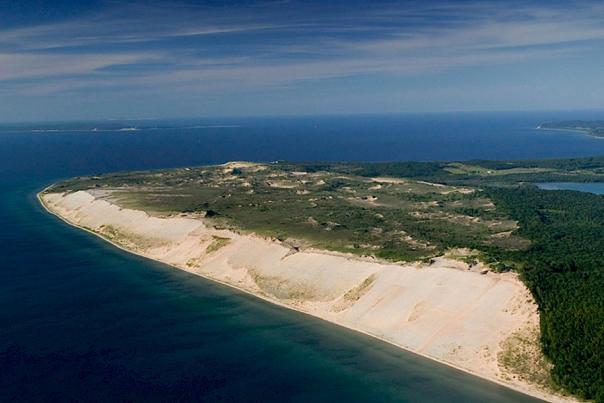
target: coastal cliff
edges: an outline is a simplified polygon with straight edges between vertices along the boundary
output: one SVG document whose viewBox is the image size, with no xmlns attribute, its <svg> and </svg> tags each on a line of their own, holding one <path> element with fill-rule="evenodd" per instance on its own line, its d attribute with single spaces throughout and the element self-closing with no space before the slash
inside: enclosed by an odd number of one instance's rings
<svg viewBox="0 0 604 403">
<path fill-rule="evenodd" d="M 459 261 L 437 257 L 431 264 L 392 264 L 345 254 L 311 249 L 302 251 L 274 240 L 230 230 L 213 228 L 201 218 L 184 214 L 166 217 L 156 217 L 139 210 L 123 208 L 89 191 L 77 191 L 66 193 L 42 193 L 39 198 L 47 209 L 69 223 L 94 233 L 125 250 L 237 288 L 267 300 L 373 336 L 419 354 L 502 384 L 548 400 L 564 400 L 530 384 L 511 364 L 520 355 L 536 364 L 541 359 L 538 347 L 538 312 L 529 292 L 514 273 L 482 273 Z"/>
</svg>

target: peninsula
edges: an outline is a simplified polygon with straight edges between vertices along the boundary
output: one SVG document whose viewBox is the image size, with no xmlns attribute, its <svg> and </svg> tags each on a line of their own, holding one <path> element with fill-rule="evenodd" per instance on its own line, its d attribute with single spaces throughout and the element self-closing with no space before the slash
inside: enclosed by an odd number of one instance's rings
<svg viewBox="0 0 604 403">
<path fill-rule="evenodd" d="M 538 126 L 538 129 L 551 130 L 573 131 L 577 132 L 581 132 L 591 136 L 600 138 L 604 137 L 604 121 L 592 121 L 574 120 L 567 121 L 543 123 Z"/>
<path fill-rule="evenodd" d="M 541 190 L 532 183 L 561 181 L 604 182 L 604 157 L 565 160 L 319 164 L 233 162 L 221 165 L 80 177 L 56 183 L 38 194 L 41 202 L 51 212 L 71 224 L 94 233 L 121 248 L 228 285 L 273 302 L 373 336 L 438 361 L 550 401 L 572 400 L 567 391 L 582 397 L 599 399 L 604 390 L 599 372 L 603 367 L 601 343 L 604 316 L 601 297 L 604 232 L 604 198 L 587 193 Z"/>
</svg>

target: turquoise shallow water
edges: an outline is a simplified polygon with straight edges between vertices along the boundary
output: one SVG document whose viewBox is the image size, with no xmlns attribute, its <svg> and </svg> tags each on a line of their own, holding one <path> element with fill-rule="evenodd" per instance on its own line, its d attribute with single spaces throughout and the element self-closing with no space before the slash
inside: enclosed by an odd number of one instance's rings
<svg viewBox="0 0 604 403">
<path fill-rule="evenodd" d="M 337 401 L 364 402 L 533 402 L 532 398 L 425 359 L 376 340 L 299 313 L 277 307 L 237 291 L 148 260 L 124 253 L 90 234 L 70 227 L 41 209 L 34 194 L 45 185 L 62 177 L 111 171 L 221 162 L 231 159 L 270 160 L 279 155 L 292 159 L 356 159 L 365 148 L 375 158 L 381 148 L 385 160 L 397 154 L 403 159 L 430 159 L 446 152 L 435 143 L 431 154 L 409 145 L 425 143 L 422 132 L 438 137 L 438 125 L 415 131 L 404 130 L 406 123 L 376 132 L 373 137 L 350 137 L 348 121 L 301 141 L 299 137 L 285 137 L 287 124 L 277 121 L 246 131 L 245 127 L 204 130 L 158 130 L 125 135 L 121 133 L 57 132 L 48 133 L 0 132 L 0 326 L 0 401 L 183 401 L 330 402 Z M 469 142 L 490 124 L 482 118 L 461 124 L 459 139 Z M 529 121 L 499 118 L 508 131 L 528 140 Z M 557 138 L 564 143 L 569 139 L 548 136 L 549 150 L 555 150 Z M 329 155 L 322 145 L 335 143 L 340 147 Z M 590 140 L 582 135 L 577 138 L 579 150 Z M 412 121 L 411 127 L 423 128 L 421 121 Z M 505 145 L 510 141 L 498 138 Z"/>
</svg>

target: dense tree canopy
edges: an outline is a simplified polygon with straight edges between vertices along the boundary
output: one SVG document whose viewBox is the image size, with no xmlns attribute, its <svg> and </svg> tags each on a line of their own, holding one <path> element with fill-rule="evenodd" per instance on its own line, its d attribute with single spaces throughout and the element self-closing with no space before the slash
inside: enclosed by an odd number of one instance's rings
<svg viewBox="0 0 604 403">
<path fill-rule="evenodd" d="M 528 251 L 514 253 L 514 259 L 520 263 L 523 278 L 535 297 L 540 308 L 543 352 L 554 362 L 553 377 L 562 386 L 582 397 L 604 402 L 604 197 L 591 194 L 569 191 L 545 191 L 532 188 L 514 189 L 490 189 L 489 193 L 497 205 L 519 221 L 521 228 L 519 232 L 534 243 Z"/>
</svg>

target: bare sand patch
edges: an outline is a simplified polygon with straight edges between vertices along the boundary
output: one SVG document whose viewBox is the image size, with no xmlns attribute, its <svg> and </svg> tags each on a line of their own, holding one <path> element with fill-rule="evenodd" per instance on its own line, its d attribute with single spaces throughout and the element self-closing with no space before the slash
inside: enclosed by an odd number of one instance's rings
<svg viewBox="0 0 604 403">
<path fill-rule="evenodd" d="M 378 183 L 395 184 L 404 184 L 409 183 L 409 181 L 405 179 L 400 178 L 384 177 L 373 177 L 372 179 L 371 177 L 371 181 Z"/>
</svg>

